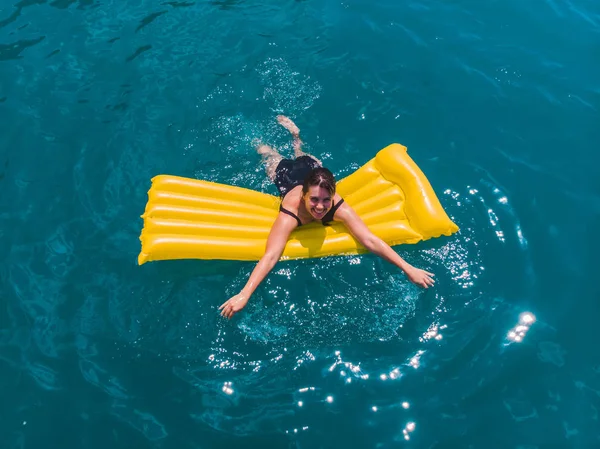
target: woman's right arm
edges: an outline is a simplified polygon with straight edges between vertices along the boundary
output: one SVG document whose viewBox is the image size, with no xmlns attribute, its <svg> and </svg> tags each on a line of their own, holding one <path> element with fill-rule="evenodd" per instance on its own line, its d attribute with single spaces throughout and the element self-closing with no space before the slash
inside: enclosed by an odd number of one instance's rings
<svg viewBox="0 0 600 449">
<path fill-rule="evenodd" d="M 282 254 L 290 234 L 297 225 L 296 219 L 286 214 L 279 213 L 272 227 L 267 240 L 266 249 L 265 253 L 255 267 L 243 289 L 236 295 L 231 298 L 220 306 L 221 315 L 227 318 L 231 318 L 236 313 L 243 309 L 247 303 L 250 297 L 259 285 L 273 268 L 279 260 Z"/>
</svg>

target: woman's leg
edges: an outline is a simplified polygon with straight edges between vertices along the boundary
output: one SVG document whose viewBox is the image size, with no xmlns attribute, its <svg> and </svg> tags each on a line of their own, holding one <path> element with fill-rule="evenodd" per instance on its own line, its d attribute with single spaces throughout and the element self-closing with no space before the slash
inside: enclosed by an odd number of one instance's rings
<svg viewBox="0 0 600 449">
<path fill-rule="evenodd" d="M 295 158 L 306 156 L 310 157 L 317 161 L 320 166 L 322 166 L 321 161 L 309 153 L 305 153 L 302 149 L 302 142 L 299 136 L 300 131 L 296 124 L 292 120 L 285 116 L 279 115 L 277 118 L 278 122 L 292 134 L 293 140 L 293 145 Z"/>
<path fill-rule="evenodd" d="M 269 146 L 261 143 L 257 141 L 257 153 L 261 155 L 264 163 L 267 176 L 274 182 L 275 180 L 277 167 L 283 158 L 276 150 Z"/>
</svg>

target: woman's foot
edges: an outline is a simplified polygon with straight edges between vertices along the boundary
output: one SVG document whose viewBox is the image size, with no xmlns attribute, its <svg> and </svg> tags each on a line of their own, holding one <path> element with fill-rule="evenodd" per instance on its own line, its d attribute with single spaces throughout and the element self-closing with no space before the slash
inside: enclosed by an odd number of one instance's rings
<svg viewBox="0 0 600 449">
<path fill-rule="evenodd" d="M 271 147 L 267 145 L 262 143 L 259 139 L 253 139 L 252 144 L 255 147 L 258 154 L 264 157 L 279 155 L 279 154 L 276 150 Z"/>
<path fill-rule="evenodd" d="M 257 147 L 257 153 L 265 158 L 277 156 L 280 156 L 280 154 L 270 146 L 262 144 Z"/>
<path fill-rule="evenodd" d="M 293 137 L 298 137 L 300 131 L 296 124 L 289 118 L 285 116 L 281 115 L 280 114 L 277 118 L 278 122 L 291 133 Z"/>
</svg>

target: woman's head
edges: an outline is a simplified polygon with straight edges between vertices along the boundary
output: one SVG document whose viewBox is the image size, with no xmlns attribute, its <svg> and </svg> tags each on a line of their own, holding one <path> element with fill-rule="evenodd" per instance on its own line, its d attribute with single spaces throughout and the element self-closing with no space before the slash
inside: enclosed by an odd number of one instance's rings
<svg viewBox="0 0 600 449">
<path fill-rule="evenodd" d="M 312 170 L 305 179 L 303 185 L 303 198 L 306 209 L 314 218 L 319 219 L 323 218 L 327 212 L 331 209 L 333 198 L 335 194 L 336 183 L 333 174 L 327 168 L 319 167 Z"/>
</svg>

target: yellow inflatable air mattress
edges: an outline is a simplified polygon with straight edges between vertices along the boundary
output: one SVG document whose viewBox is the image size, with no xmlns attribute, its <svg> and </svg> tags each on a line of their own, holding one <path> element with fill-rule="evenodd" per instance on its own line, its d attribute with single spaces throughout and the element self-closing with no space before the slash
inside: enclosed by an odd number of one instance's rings
<svg viewBox="0 0 600 449">
<path fill-rule="evenodd" d="M 259 260 L 264 253 L 270 228 L 277 215 L 280 202 L 278 197 L 244 188 L 211 182 L 166 175 L 153 177 L 143 218 L 144 224 L 141 234 L 141 251 L 138 257 L 139 265 L 151 261 L 174 259 L 196 259 Z M 376 156 L 352 174 L 338 181 L 336 190 L 364 221 L 372 232 L 391 246 L 406 243 L 414 243 L 443 235 L 448 236 L 458 231 L 458 227 L 449 219 L 426 177 L 407 153 L 406 147 L 399 144 L 393 144 L 378 152 Z M 282 259 L 320 257 L 341 254 L 357 254 L 366 251 L 349 233 L 343 224 L 334 222 L 331 226 L 324 226 L 319 222 L 313 222 L 295 230 L 291 235 L 283 253 Z"/>
</svg>

